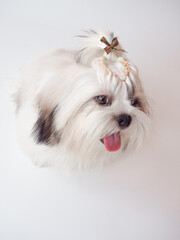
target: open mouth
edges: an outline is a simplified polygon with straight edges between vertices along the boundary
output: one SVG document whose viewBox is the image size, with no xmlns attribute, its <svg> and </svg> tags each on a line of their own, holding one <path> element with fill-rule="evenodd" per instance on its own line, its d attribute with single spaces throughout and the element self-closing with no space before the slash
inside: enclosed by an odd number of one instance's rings
<svg viewBox="0 0 180 240">
<path fill-rule="evenodd" d="M 100 140 L 105 146 L 107 151 L 112 152 L 118 151 L 120 149 L 121 145 L 121 139 L 120 132 L 118 132 L 113 134 L 109 136 L 107 136 L 105 137 Z"/>
</svg>

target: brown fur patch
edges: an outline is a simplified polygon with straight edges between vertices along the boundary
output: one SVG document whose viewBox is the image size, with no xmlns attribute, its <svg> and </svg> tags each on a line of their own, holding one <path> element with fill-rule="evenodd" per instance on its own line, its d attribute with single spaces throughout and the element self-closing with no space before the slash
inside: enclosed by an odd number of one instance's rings
<svg viewBox="0 0 180 240">
<path fill-rule="evenodd" d="M 57 111 L 57 108 L 55 108 L 51 111 L 47 109 L 44 109 L 40 111 L 39 116 L 33 128 L 33 129 L 32 133 L 38 143 L 52 145 L 58 144 L 60 140 L 60 134 L 55 130 L 54 121 L 55 116 Z"/>
<path fill-rule="evenodd" d="M 143 97 L 138 97 L 138 102 L 137 107 L 142 111 L 149 116 L 150 116 L 150 111 L 148 102 L 145 96 L 142 98 Z"/>
</svg>

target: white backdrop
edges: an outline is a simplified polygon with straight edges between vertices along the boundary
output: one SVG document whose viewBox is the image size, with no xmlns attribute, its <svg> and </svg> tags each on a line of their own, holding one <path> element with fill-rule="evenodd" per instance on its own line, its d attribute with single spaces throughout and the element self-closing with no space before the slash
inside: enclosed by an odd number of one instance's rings
<svg viewBox="0 0 180 240">
<path fill-rule="evenodd" d="M 179 61 L 180 49 L 180 2 L 176 0 L 136 1 L 130 0 L 126 1 L 116 0 L 107 1 L 59 0 L 18 0 L 0 0 L 0 7 L 0 107 L 1 111 L 0 122 L 0 144 L 0 240 L 50 240 L 137 240 L 180 240 L 180 126 L 180 113 L 179 109 L 180 99 L 179 89 L 180 85 L 179 75 L 180 65 Z M 150 99 L 154 113 L 152 130 L 149 137 L 140 151 L 101 171 L 93 171 L 75 176 L 64 177 L 52 169 L 35 167 L 27 157 L 22 154 L 18 148 L 16 141 L 14 118 L 14 108 L 9 100 L 8 88 L 13 76 L 27 61 L 44 52 L 62 47 L 72 49 L 76 47 L 77 40 L 73 36 L 81 33 L 83 29 L 100 27 L 114 31 L 119 38 L 122 45 L 128 52 L 128 57 L 138 66 L 145 90 Z"/>
</svg>

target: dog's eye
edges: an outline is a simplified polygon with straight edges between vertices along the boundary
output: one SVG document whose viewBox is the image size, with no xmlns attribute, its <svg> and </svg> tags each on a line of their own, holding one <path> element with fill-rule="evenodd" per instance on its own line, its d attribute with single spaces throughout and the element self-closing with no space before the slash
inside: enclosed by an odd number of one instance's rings
<svg viewBox="0 0 180 240">
<path fill-rule="evenodd" d="M 104 95 L 99 95 L 101 96 L 97 96 L 94 98 L 97 103 L 101 105 L 106 105 L 106 106 L 111 104 L 111 103 L 108 97 Z"/>
<path fill-rule="evenodd" d="M 134 107 L 138 106 L 139 103 L 139 99 L 137 98 L 131 100 L 131 105 Z"/>
</svg>

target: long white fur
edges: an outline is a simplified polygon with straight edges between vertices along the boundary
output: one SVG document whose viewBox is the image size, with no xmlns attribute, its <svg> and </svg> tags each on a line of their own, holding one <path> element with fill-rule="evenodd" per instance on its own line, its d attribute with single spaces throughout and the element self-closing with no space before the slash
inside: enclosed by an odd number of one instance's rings
<svg viewBox="0 0 180 240">
<path fill-rule="evenodd" d="M 24 70 L 21 76 L 20 83 L 14 93 L 17 110 L 17 121 L 19 141 L 22 149 L 32 160 L 36 165 L 43 166 L 55 165 L 62 169 L 85 169 L 96 166 L 101 166 L 122 158 L 123 151 L 128 152 L 137 147 L 141 144 L 148 130 L 149 124 L 149 117 L 147 112 L 132 106 L 128 97 L 127 84 L 131 89 L 131 82 L 124 83 L 115 78 L 115 73 L 119 76 L 123 77 L 123 66 L 119 61 L 115 61 L 118 56 L 127 58 L 120 52 L 114 51 L 109 54 L 106 64 L 113 71 L 108 75 L 105 68 L 101 68 L 98 64 L 98 59 L 103 56 L 105 44 L 99 41 L 103 35 L 110 43 L 114 37 L 112 33 L 101 31 L 89 31 L 82 38 L 82 44 L 77 51 L 58 50 L 49 54 L 39 57 Z M 38 119 L 40 110 L 50 111 L 57 107 L 58 109 L 55 116 L 54 123 L 55 130 L 60 134 L 60 143 L 52 145 L 37 143 L 32 133 L 33 128 Z M 100 139 L 110 134 L 120 131 L 119 127 L 114 117 L 122 113 L 126 113 L 132 116 L 132 123 L 128 128 L 121 131 L 121 137 L 122 145 L 120 150 L 116 152 L 108 152 L 100 141 Z M 136 95 L 140 96 L 145 105 L 147 104 L 141 84 L 135 67 L 129 62 L 131 69 L 130 77 L 135 87 Z M 94 97 L 99 95 L 107 95 L 113 98 L 111 106 L 104 107 L 100 106 L 94 101 Z"/>
</svg>

